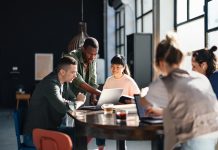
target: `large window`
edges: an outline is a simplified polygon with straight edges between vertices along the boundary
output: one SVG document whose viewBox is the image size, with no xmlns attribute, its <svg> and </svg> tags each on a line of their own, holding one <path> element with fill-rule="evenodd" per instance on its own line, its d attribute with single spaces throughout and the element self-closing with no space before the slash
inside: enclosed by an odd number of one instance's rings
<svg viewBox="0 0 218 150">
<path fill-rule="evenodd" d="M 203 48 L 205 47 L 206 40 L 205 37 L 205 25 L 204 4 L 204 0 L 174 0 L 176 8 L 175 9 L 176 11 L 175 28 L 177 31 L 179 39 L 181 50 L 185 53 L 191 52 L 191 51 Z M 184 65 L 183 67 L 189 70 L 191 70 L 191 56 L 186 56 L 185 58 Z"/>
<path fill-rule="evenodd" d="M 206 26 L 207 44 L 209 48 L 213 46 L 214 45 L 218 46 L 218 15 L 217 11 L 218 7 L 218 0 L 211 0 L 210 2 L 209 0 L 207 4 L 206 2 L 206 22 L 207 22 Z M 218 59 L 218 51 L 216 51 L 217 61 Z"/>
<path fill-rule="evenodd" d="M 115 18 L 116 16 L 115 24 L 116 24 L 115 28 L 116 26 L 116 53 L 118 53 L 124 55 L 125 55 L 125 10 L 123 7 L 117 10 L 115 16 L 116 14 Z"/>
<path fill-rule="evenodd" d="M 152 33 L 153 29 L 152 27 L 153 23 L 153 12 L 152 14 L 153 8 L 153 0 L 135 0 L 135 8 L 136 12 L 135 10 L 136 18 L 136 32 L 139 33 Z"/>
<path fill-rule="evenodd" d="M 210 48 L 214 45 L 218 46 L 218 15 L 217 11 L 218 7 L 218 0 L 175 0 L 176 8 L 176 21 L 175 23 L 178 35 L 180 40 L 181 48 L 184 52 L 188 52 L 206 47 Z M 184 67 L 188 69 L 192 68 L 191 67 L 191 56 L 186 56 L 185 60 L 185 64 Z M 218 56 L 218 52 L 214 53 Z"/>
</svg>

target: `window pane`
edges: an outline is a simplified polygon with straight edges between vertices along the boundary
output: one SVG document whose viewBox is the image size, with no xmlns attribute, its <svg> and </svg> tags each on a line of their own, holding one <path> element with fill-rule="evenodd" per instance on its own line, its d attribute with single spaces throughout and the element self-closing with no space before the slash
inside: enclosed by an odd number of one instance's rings
<svg viewBox="0 0 218 150">
<path fill-rule="evenodd" d="M 124 24 L 124 9 L 122 9 L 120 13 L 120 20 L 121 18 L 120 22 L 121 20 L 120 26 L 123 26 Z"/>
<path fill-rule="evenodd" d="M 208 33 L 208 48 L 210 48 L 215 45 L 218 46 L 218 31 L 216 31 Z M 215 51 L 215 52 L 218 58 L 218 51 Z"/>
<path fill-rule="evenodd" d="M 116 45 L 119 45 L 120 43 L 120 41 L 119 30 L 116 32 Z"/>
<path fill-rule="evenodd" d="M 183 52 L 185 53 L 198 49 L 204 48 L 204 18 L 202 18 L 180 26 L 177 28 L 177 32 L 179 40 L 180 47 Z M 184 60 L 183 67 L 186 69 L 191 70 L 191 61 L 190 57 L 186 56 Z"/>
<path fill-rule="evenodd" d="M 177 24 L 181 23 L 182 22 L 187 21 L 187 0 L 177 0 L 177 7 L 176 5 L 177 13 Z"/>
<path fill-rule="evenodd" d="M 208 3 L 208 29 L 215 28 L 213 27 L 218 27 L 218 10 L 217 12 L 218 6 L 218 0 L 213 0 L 209 2 Z"/>
<path fill-rule="evenodd" d="M 141 0 L 136 0 L 136 15 L 137 17 L 141 16 L 142 12 L 141 11 Z"/>
<path fill-rule="evenodd" d="M 153 33 L 153 31 L 152 28 L 153 30 L 152 25 L 153 25 L 152 20 L 152 13 L 149 13 L 149 14 L 143 17 L 143 32 L 146 33 Z"/>
<path fill-rule="evenodd" d="M 138 19 L 137 22 L 137 33 L 141 33 L 142 31 L 142 24 L 141 20 L 143 19 Z"/>
<path fill-rule="evenodd" d="M 152 10 L 152 2 L 154 1 L 150 0 L 143 0 L 143 14 L 151 10 Z"/>
<path fill-rule="evenodd" d="M 122 45 L 120 50 L 122 51 L 120 51 L 121 55 L 125 55 L 124 49 L 124 45 L 123 47 Z"/>
<path fill-rule="evenodd" d="M 116 29 L 118 29 L 120 25 L 120 22 L 119 17 L 120 13 L 116 13 Z"/>
<path fill-rule="evenodd" d="M 125 35 L 124 34 L 124 28 L 122 28 L 121 31 L 121 35 L 120 40 L 121 38 L 120 44 L 124 44 Z"/>
<path fill-rule="evenodd" d="M 119 54 L 120 54 L 120 47 L 117 47 L 116 49 L 116 53 Z"/>
<path fill-rule="evenodd" d="M 181 49 L 185 52 L 186 52 L 202 48 L 204 48 L 204 18 L 203 18 L 185 24 L 180 26 L 178 26 L 177 31 L 180 42 Z"/>
<path fill-rule="evenodd" d="M 190 10 L 190 19 L 191 19 L 204 14 L 204 0 L 189 0 L 190 8 L 189 6 Z"/>
</svg>

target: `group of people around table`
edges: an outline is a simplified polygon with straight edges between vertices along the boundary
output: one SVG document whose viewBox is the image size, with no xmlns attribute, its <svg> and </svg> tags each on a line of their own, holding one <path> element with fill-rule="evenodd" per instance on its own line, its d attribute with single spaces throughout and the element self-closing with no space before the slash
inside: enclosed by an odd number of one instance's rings
<svg viewBox="0 0 218 150">
<path fill-rule="evenodd" d="M 149 85 L 149 89 L 146 95 L 141 98 L 141 104 L 148 109 L 146 113 L 154 115 L 163 115 L 164 121 L 165 142 L 164 146 L 165 150 L 169 150 L 178 147 L 184 150 L 206 150 L 214 150 L 218 139 L 218 106 L 217 102 L 218 90 L 218 72 L 216 72 L 216 59 L 214 52 L 218 48 L 214 45 L 210 50 L 204 49 L 193 51 L 192 60 L 193 71 L 192 72 L 181 69 L 181 65 L 183 58 L 183 54 L 177 45 L 174 34 L 168 34 L 165 39 L 159 43 L 156 50 L 155 63 L 157 69 L 161 72 L 161 76 Z M 70 108 L 69 103 L 74 103 L 76 108 L 77 101 L 86 101 L 86 93 L 90 93 L 90 104 L 96 104 L 97 98 L 102 92 L 98 89 L 96 70 L 96 60 L 99 49 L 98 41 L 92 37 L 87 37 L 82 48 L 71 52 L 60 59 L 54 71 L 45 77 L 36 87 L 32 95 L 24 127 L 24 144 L 30 146 L 34 146 L 32 139 L 32 133 L 33 129 L 38 128 L 63 132 L 69 135 L 74 143 L 76 140 L 73 129 L 62 125 L 67 112 Z M 110 88 L 124 88 L 122 95 L 127 96 L 132 96 L 135 94 L 140 94 L 140 90 L 133 78 L 131 78 L 125 58 L 121 55 L 117 54 L 111 60 L 111 71 L 112 75 L 106 79 L 103 89 Z M 99 150 L 104 149 L 105 143 L 105 139 L 95 139 Z M 133 100 L 125 99 L 123 103 L 133 103 Z"/>
</svg>

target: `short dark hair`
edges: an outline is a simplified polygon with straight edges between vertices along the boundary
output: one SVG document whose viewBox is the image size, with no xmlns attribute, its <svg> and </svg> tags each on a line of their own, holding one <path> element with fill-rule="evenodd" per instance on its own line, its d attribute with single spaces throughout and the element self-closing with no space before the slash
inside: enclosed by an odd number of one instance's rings
<svg viewBox="0 0 218 150">
<path fill-rule="evenodd" d="M 209 49 L 209 50 L 205 48 L 203 49 L 197 50 L 192 53 L 192 57 L 196 59 L 194 60 L 199 64 L 204 63 L 202 62 L 206 62 L 208 66 L 207 70 L 206 71 L 206 76 L 209 77 L 216 69 L 216 60 L 217 62 L 215 54 L 213 52 L 217 50 L 217 48 L 218 47 L 214 46 Z"/>
<path fill-rule="evenodd" d="M 91 37 L 90 37 L 86 38 L 86 39 L 84 43 L 83 47 L 86 48 L 89 46 L 94 47 L 92 48 L 97 48 L 98 50 L 99 46 L 98 42 L 95 38 Z"/>
<path fill-rule="evenodd" d="M 77 65 L 77 61 L 73 58 L 66 56 L 63 57 L 59 60 L 57 64 L 56 71 L 58 72 L 62 69 L 66 69 L 67 66 L 72 65 Z"/>
</svg>

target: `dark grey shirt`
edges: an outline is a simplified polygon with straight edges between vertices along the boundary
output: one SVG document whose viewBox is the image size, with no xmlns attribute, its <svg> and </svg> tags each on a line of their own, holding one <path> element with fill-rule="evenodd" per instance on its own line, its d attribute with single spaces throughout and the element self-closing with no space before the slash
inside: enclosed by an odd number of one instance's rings
<svg viewBox="0 0 218 150">
<path fill-rule="evenodd" d="M 61 84 L 58 79 L 57 73 L 53 72 L 47 76 L 37 85 L 31 98 L 28 112 L 25 124 L 24 125 L 24 134 L 32 134 L 32 130 L 35 128 L 47 129 L 54 130 L 61 124 L 62 119 L 65 115 L 68 109 L 68 108 L 64 102 L 63 103 L 64 98 L 62 96 Z"/>
</svg>

